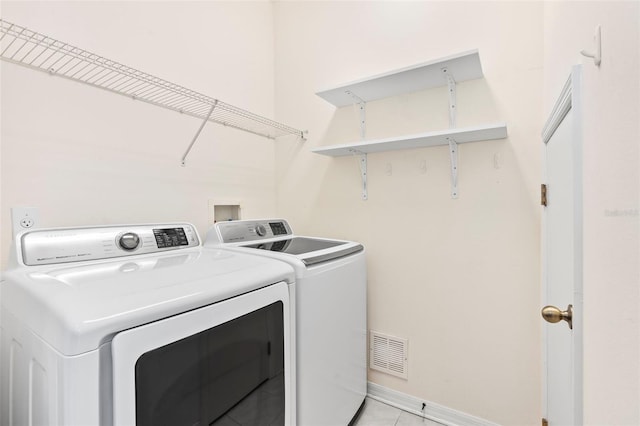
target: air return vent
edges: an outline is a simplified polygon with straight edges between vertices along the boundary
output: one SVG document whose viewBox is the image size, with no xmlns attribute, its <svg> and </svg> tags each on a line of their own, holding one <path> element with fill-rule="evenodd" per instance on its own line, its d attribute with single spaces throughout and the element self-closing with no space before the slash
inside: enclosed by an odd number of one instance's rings
<svg viewBox="0 0 640 426">
<path fill-rule="evenodd" d="M 408 355 L 407 351 L 408 345 L 408 340 L 376 332 L 372 330 L 370 332 L 370 368 L 379 371 L 406 379 L 408 376 L 407 366 L 408 360 Z"/>
</svg>

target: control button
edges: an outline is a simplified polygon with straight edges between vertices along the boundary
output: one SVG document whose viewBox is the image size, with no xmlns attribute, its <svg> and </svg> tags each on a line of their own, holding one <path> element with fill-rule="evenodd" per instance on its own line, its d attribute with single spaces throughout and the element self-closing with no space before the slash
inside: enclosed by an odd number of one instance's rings
<svg viewBox="0 0 640 426">
<path fill-rule="evenodd" d="M 259 224 L 260 225 L 256 225 L 255 230 L 258 236 L 265 236 L 267 232 L 266 228 L 263 225 Z"/>
<path fill-rule="evenodd" d="M 129 251 L 136 249 L 139 245 L 140 239 L 138 235 L 132 232 L 127 232 L 119 237 L 118 242 L 119 246 L 123 249 Z"/>
</svg>

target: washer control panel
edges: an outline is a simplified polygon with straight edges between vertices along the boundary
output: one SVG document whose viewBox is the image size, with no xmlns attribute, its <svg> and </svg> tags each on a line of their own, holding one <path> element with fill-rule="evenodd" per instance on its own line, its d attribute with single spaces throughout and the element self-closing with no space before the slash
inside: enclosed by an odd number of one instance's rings
<svg viewBox="0 0 640 426">
<path fill-rule="evenodd" d="M 181 227 L 176 228 L 169 228 L 153 229 L 153 232 L 156 242 L 158 248 L 167 248 L 183 246 L 189 246 L 189 236 L 186 234 L 190 231 L 185 231 L 185 229 Z"/>
<path fill-rule="evenodd" d="M 20 234 L 17 239 L 19 245 L 18 254 L 21 258 L 23 263 L 30 266 L 105 259 L 133 255 L 153 253 L 199 246 L 200 242 L 197 232 L 193 225 L 185 223 L 175 223 L 171 224 L 117 226 L 103 227 L 47 229 L 28 231 Z"/>
<path fill-rule="evenodd" d="M 244 220 L 219 222 L 215 224 L 216 235 L 215 239 L 222 243 L 227 243 L 251 241 L 260 240 L 282 236 L 293 235 L 292 231 L 287 221 L 282 219 L 265 219 L 263 220 Z"/>
</svg>

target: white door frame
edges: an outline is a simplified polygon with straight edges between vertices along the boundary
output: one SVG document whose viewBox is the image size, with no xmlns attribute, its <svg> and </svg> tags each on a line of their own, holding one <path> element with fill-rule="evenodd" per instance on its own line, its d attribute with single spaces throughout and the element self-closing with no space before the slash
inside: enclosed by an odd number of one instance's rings
<svg viewBox="0 0 640 426">
<path fill-rule="evenodd" d="M 581 425 L 583 421 L 583 150 L 582 121 L 583 117 L 582 66 L 578 65 L 572 67 L 571 73 L 561 92 L 543 129 L 542 140 L 545 145 L 543 153 L 547 144 L 570 110 L 573 117 L 572 139 L 574 156 L 573 170 L 574 196 L 574 257 L 573 320 L 573 386 L 574 420 L 575 425 Z M 543 416 L 547 417 L 547 368 L 548 364 L 547 343 L 547 328 L 543 326 L 542 335 L 543 339 L 542 346 L 543 369 L 542 384 L 542 399 Z M 547 286 L 546 282 L 547 270 L 544 239 L 542 249 L 542 305 L 547 305 Z M 542 219 L 542 237 L 544 238 L 546 230 L 546 216 L 543 212 Z M 545 164 L 544 178 L 546 182 L 546 154 L 543 160 Z"/>
</svg>

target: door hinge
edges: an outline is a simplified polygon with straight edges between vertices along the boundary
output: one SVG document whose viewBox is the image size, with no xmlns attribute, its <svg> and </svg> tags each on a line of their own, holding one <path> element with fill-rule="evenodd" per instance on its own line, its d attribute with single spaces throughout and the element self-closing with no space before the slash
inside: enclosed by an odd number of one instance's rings
<svg viewBox="0 0 640 426">
<path fill-rule="evenodd" d="M 543 206 L 547 206 L 547 188 L 546 184 L 542 184 L 541 187 L 541 205 Z"/>
<path fill-rule="evenodd" d="M 548 426 L 548 422 L 547 419 L 543 418 L 541 420 L 541 426 Z"/>
</svg>

